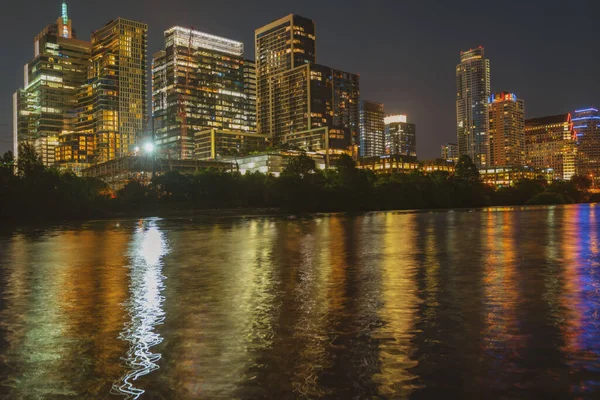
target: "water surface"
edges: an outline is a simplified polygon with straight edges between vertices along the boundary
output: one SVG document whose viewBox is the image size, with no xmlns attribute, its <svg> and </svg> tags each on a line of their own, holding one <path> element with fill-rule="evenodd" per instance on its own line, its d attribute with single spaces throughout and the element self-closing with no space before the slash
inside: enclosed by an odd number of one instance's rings
<svg viewBox="0 0 600 400">
<path fill-rule="evenodd" d="M 578 205 L 561 207 L 500 209 L 426 213 L 374 213 L 360 216 L 328 215 L 290 220 L 279 218 L 169 219 L 115 220 L 0 233 L 0 398 L 89 398 L 228 399 L 345 398 L 600 398 L 600 206 Z"/>
</svg>

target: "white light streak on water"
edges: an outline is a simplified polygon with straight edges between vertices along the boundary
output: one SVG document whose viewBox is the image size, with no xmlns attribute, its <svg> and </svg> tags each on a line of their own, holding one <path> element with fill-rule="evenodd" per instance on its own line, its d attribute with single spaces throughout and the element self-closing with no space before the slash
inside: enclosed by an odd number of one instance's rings
<svg viewBox="0 0 600 400">
<path fill-rule="evenodd" d="M 129 265 L 130 271 L 130 299 L 123 304 L 130 317 L 119 337 L 122 340 L 129 342 L 129 349 L 126 355 L 122 359 L 129 370 L 121 379 L 113 384 L 111 393 L 124 396 L 129 399 L 136 399 L 144 393 L 143 389 L 134 386 L 134 382 L 140 377 L 159 369 L 158 362 L 161 358 L 161 354 L 152 353 L 151 348 L 161 343 L 164 339 L 156 332 L 155 327 L 164 322 L 165 314 L 162 307 L 164 298 L 161 294 L 164 289 L 164 282 L 165 278 L 162 274 L 162 257 L 169 252 L 163 234 L 156 225 L 157 219 L 152 219 L 141 222 L 134 233 L 130 249 L 131 264 Z"/>
</svg>

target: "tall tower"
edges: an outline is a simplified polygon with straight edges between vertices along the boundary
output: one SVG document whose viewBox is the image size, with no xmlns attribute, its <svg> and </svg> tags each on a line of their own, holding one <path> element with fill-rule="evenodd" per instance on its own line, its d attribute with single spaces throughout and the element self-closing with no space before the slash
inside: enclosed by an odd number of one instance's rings
<svg viewBox="0 0 600 400">
<path fill-rule="evenodd" d="M 457 136 L 460 155 L 469 155 L 479 168 L 489 166 L 489 139 L 488 135 L 489 125 L 489 119 L 487 103 L 491 93 L 490 78 L 490 61 L 484 57 L 484 47 L 461 52 L 461 61 L 456 68 L 457 92 Z"/>
<path fill-rule="evenodd" d="M 385 125 L 384 121 L 385 115 L 383 104 L 369 101 L 361 101 L 360 105 L 360 125 L 359 156 L 364 157 L 379 156 L 385 154 Z"/>
<path fill-rule="evenodd" d="M 316 62 L 316 48 L 315 25 L 312 20 L 296 15 L 288 15 L 256 30 L 255 37 L 256 70 L 257 84 L 257 131 L 270 137 L 274 136 L 275 132 L 273 110 L 273 83 L 270 79 L 286 72 Z"/>
<path fill-rule="evenodd" d="M 246 96 L 246 102 L 245 113 L 247 117 L 248 126 L 252 132 L 256 132 L 256 65 L 254 60 L 245 59 L 243 68 L 244 92 Z"/>
<path fill-rule="evenodd" d="M 274 144 L 285 142 L 300 146 L 310 150 L 321 151 L 325 148 L 346 151 L 358 141 L 359 121 L 359 75 L 316 64 L 315 35 L 315 25 L 312 20 L 294 15 L 288 15 L 255 31 L 257 88 L 257 131 L 268 136 Z"/>
<path fill-rule="evenodd" d="M 118 18 L 92 33 L 92 52 L 87 85 L 84 89 L 85 106 L 80 117 L 80 121 L 92 120 L 91 126 L 95 139 L 95 161 L 99 163 L 128 155 L 132 151 L 143 132 L 147 109 L 146 100 L 147 58 L 147 24 Z"/>
<path fill-rule="evenodd" d="M 588 177 L 592 180 L 595 187 L 600 186 L 600 112 L 595 108 L 578 109 L 572 114 L 573 128 L 576 134 L 578 145 L 578 169 L 577 173 Z"/>
<path fill-rule="evenodd" d="M 406 115 L 390 115 L 385 118 L 385 148 L 387 154 L 411 156 L 416 157 L 416 124 L 408 123 Z"/>
<path fill-rule="evenodd" d="M 514 167 L 523 166 L 525 161 L 525 146 L 524 127 L 525 123 L 524 114 L 524 103 L 522 99 L 517 99 L 516 95 L 511 93 L 503 92 L 491 96 L 489 100 L 489 116 L 490 166 L 495 167 L 505 166 Z"/>
<path fill-rule="evenodd" d="M 60 17 L 41 31 L 34 39 L 34 57 L 24 68 L 24 87 L 14 94 L 14 117 L 13 121 L 15 144 L 26 142 L 32 144 L 46 166 L 55 165 L 57 148 L 60 136 L 75 129 L 78 91 L 86 79 L 87 67 L 90 56 L 90 43 L 82 40 L 78 40 L 67 12 L 67 5 L 63 1 Z"/>
<path fill-rule="evenodd" d="M 165 31 L 165 48 L 154 55 L 152 71 L 153 113 L 156 143 L 160 150 L 167 151 L 169 157 L 180 159 L 193 159 L 194 132 L 210 129 L 250 132 L 255 131 L 255 120 L 251 114 L 254 108 L 249 99 L 255 97 L 253 64 L 246 65 L 243 55 L 244 50 L 243 43 L 190 29 L 176 26 Z M 185 138 L 182 134 L 183 115 L 187 126 Z"/>
</svg>

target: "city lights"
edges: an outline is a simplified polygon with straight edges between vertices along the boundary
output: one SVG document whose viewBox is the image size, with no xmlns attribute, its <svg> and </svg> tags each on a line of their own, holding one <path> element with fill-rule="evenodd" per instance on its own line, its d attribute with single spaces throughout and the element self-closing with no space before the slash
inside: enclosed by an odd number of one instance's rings
<svg viewBox="0 0 600 400">
<path fill-rule="evenodd" d="M 155 147 L 153 143 L 149 142 L 148 141 L 145 145 L 144 143 L 144 148 L 145 152 L 149 153 L 153 153 L 155 149 Z"/>
</svg>

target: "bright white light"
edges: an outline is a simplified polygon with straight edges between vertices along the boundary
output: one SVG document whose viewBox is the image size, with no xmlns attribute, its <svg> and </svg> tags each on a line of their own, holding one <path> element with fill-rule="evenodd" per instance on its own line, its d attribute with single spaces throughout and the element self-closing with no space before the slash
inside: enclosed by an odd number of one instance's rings
<svg viewBox="0 0 600 400">
<path fill-rule="evenodd" d="M 407 121 L 407 116 L 405 115 L 391 115 L 384 118 L 384 122 L 387 126 L 387 124 L 396 123 L 406 123 Z"/>
<path fill-rule="evenodd" d="M 144 144 L 144 150 L 148 153 L 152 153 L 154 151 L 154 147 L 153 143 L 149 143 L 151 142 Z"/>
<path fill-rule="evenodd" d="M 135 146 L 134 150 L 137 154 L 140 150 L 139 146 Z"/>
</svg>

